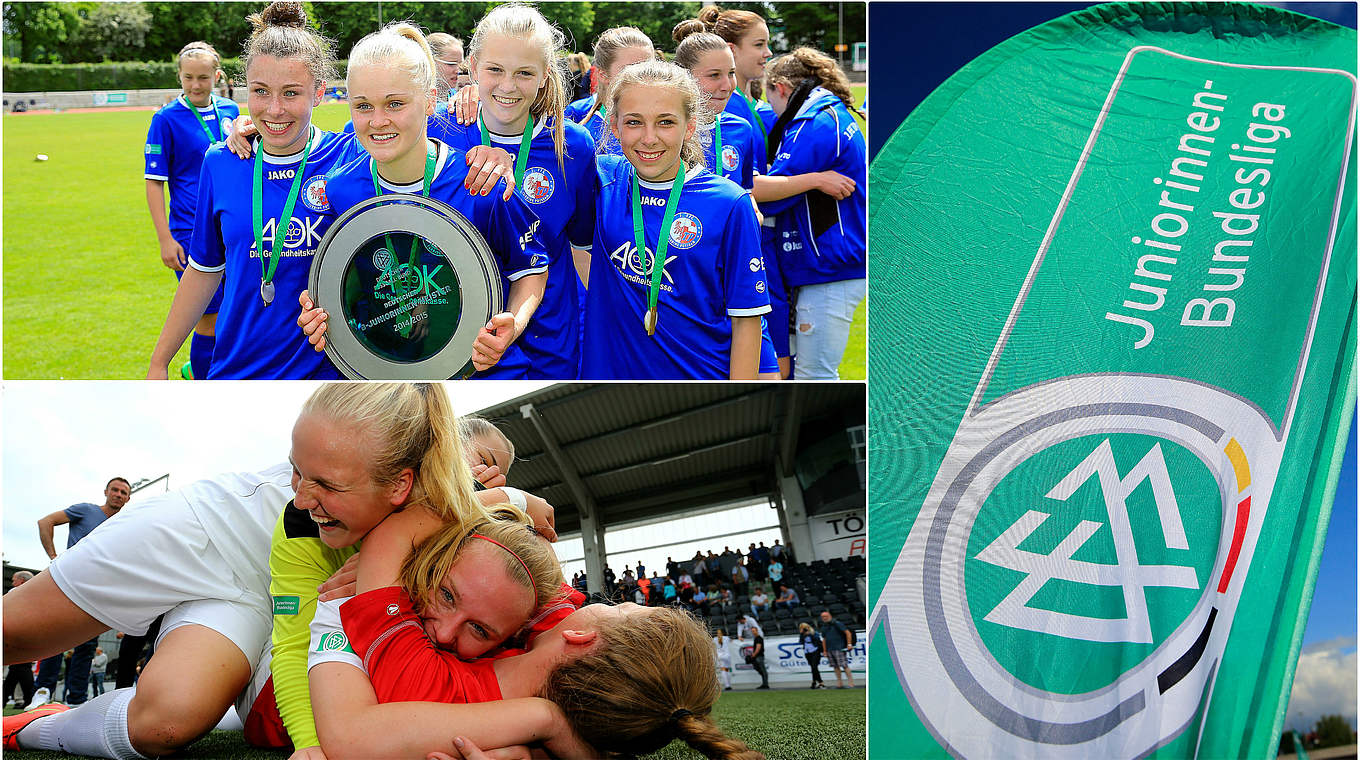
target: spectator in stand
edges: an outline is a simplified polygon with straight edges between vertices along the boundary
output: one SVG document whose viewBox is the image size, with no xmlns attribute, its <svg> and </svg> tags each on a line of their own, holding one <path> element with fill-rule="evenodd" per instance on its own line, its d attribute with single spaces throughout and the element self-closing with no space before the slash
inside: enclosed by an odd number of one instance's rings
<svg viewBox="0 0 1360 760">
<path fill-rule="evenodd" d="M 709 576 L 707 570 L 707 563 L 705 558 L 701 552 L 696 551 L 696 554 L 692 561 L 692 565 L 690 569 L 693 578 L 698 578 L 700 583 L 709 581 Z"/>
<path fill-rule="evenodd" d="M 746 564 L 752 579 L 756 581 L 764 581 L 766 577 L 766 563 L 760 562 L 757 553 L 757 548 L 755 543 L 750 543 L 746 557 Z"/>
<path fill-rule="evenodd" d="M 769 581 L 774 584 L 781 583 L 784 568 L 783 564 L 777 559 L 772 559 L 767 568 L 767 576 Z"/>
<path fill-rule="evenodd" d="M 855 686 L 852 674 L 848 665 L 848 651 L 852 645 L 852 636 L 848 628 L 842 623 L 834 618 L 828 610 L 823 610 L 820 614 L 821 623 L 820 630 L 824 641 L 826 658 L 833 668 L 837 676 L 838 689 L 846 688 L 842 683 L 842 671 L 848 680 L 851 689 Z"/>
<path fill-rule="evenodd" d="M 682 585 L 678 592 L 679 601 L 681 605 L 692 610 L 694 606 L 693 601 L 695 590 L 694 585 Z"/>
<path fill-rule="evenodd" d="M 692 594 L 691 605 L 692 609 L 705 615 L 708 608 L 708 600 L 706 592 L 701 588 L 696 588 Z"/>
<path fill-rule="evenodd" d="M 663 591 L 664 604 L 674 604 L 678 598 L 678 591 L 673 581 L 667 578 Z"/>
<path fill-rule="evenodd" d="M 640 580 L 646 578 L 645 569 L 643 562 L 639 560 L 636 566 L 636 577 Z"/>
<path fill-rule="evenodd" d="M 763 588 L 757 588 L 756 592 L 750 597 L 750 605 L 753 615 L 757 616 L 768 609 L 770 601 Z"/>
<path fill-rule="evenodd" d="M 733 567 L 731 574 L 733 588 L 738 595 L 746 594 L 748 588 L 749 574 L 743 563 L 739 563 Z"/>
<path fill-rule="evenodd" d="M 627 591 L 636 585 L 636 579 L 631 568 L 626 567 L 621 578 L 621 583 L 624 590 Z"/>
<path fill-rule="evenodd" d="M 603 571 L 605 586 L 605 593 L 612 596 L 615 590 L 616 574 L 607 564 Z"/>
<path fill-rule="evenodd" d="M 581 573 L 577 572 L 573 574 L 570 584 L 573 588 L 579 588 L 580 574 Z"/>
<path fill-rule="evenodd" d="M 689 573 L 684 573 L 682 572 L 677 584 L 680 589 L 694 586 L 695 584 L 693 576 Z"/>
<path fill-rule="evenodd" d="M 91 697 L 100 695 L 104 693 L 104 683 L 108 662 L 108 658 L 102 649 L 97 647 L 94 655 L 91 661 L 90 684 L 90 695 Z"/>
<path fill-rule="evenodd" d="M 715 582 L 730 576 L 730 571 L 724 572 L 722 568 L 721 557 L 710 550 L 705 560 L 705 565 L 708 577 Z"/>
<path fill-rule="evenodd" d="M 819 671 L 819 664 L 825 649 L 822 636 L 814 630 L 810 624 L 804 622 L 799 624 L 799 643 L 803 648 L 806 659 L 810 667 L 812 675 L 811 689 L 826 688 Z"/>
<path fill-rule="evenodd" d="M 19 687 L 22 700 L 17 706 L 23 707 L 32 701 L 34 696 L 34 686 L 33 661 L 21 663 L 16 663 L 9 665 L 3 682 L 6 707 L 13 707 L 17 705 L 13 699 L 15 687 Z M 21 570 L 14 573 L 11 579 L 11 590 L 18 587 L 34 577 L 32 572 Z"/>
<path fill-rule="evenodd" d="M 646 593 L 640 585 L 633 588 L 633 597 L 632 601 L 636 604 L 643 607 L 647 606 L 647 598 Z"/>
<path fill-rule="evenodd" d="M 666 566 L 667 572 L 667 576 L 673 580 L 678 579 L 681 570 L 680 563 L 678 563 L 668 556 Z"/>
<path fill-rule="evenodd" d="M 581 572 L 578 579 L 575 584 L 576 589 L 584 594 L 587 593 L 588 585 L 588 580 L 587 573 Z"/>
<path fill-rule="evenodd" d="M 764 568 L 768 567 L 771 560 L 770 550 L 761 541 L 758 546 L 753 546 L 751 550 L 751 555 L 757 564 Z"/>
<path fill-rule="evenodd" d="M 741 554 L 732 550 L 729 546 L 725 546 L 723 551 L 719 558 L 720 571 L 723 577 L 727 577 L 731 575 L 732 569 L 741 560 Z"/>
<path fill-rule="evenodd" d="M 644 575 L 638 575 L 637 588 L 643 595 L 643 601 L 638 603 L 644 606 L 648 606 L 652 593 L 652 581 Z"/>
<path fill-rule="evenodd" d="M 770 549 L 771 559 L 783 562 L 787 561 L 792 563 L 793 559 L 791 552 L 787 551 L 785 546 L 781 545 L 780 540 L 776 539 L 773 546 Z"/>
<path fill-rule="evenodd" d="M 723 586 L 719 592 L 721 605 L 725 608 L 735 606 L 735 597 L 730 588 Z"/>
<path fill-rule="evenodd" d="M 797 592 L 785 584 L 779 584 L 780 593 L 775 602 L 775 606 L 790 610 L 799 605 L 800 601 Z"/>
</svg>

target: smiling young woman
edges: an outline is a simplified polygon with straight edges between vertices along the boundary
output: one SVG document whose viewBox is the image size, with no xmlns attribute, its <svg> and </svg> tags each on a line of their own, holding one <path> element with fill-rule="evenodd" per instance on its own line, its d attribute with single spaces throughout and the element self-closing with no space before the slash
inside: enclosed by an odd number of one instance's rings
<svg viewBox="0 0 1360 760">
<path fill-rule="evenodd" d="M 147 204 L 159 244 L 161 261 L 181 278 L 186 267 L 197 203 L 200 172 L 206 150 L 225 136 L 224 124 L 238 117 L 240 108 L 233 102 L 213 95 L 212 88 L 223 76 L 218 52 L 206 42 L 196 41 L 183 46 L 177 58 L 177 68 L 182 91 L 179 97 L 158 111 L 152 118 L 144 151 Z M 208 376 L 215 343 L 215 325 L 223 294 L 220 283 L 195 326 L 190 351 L 192 376 L 200 380 Z M 169 212 L 167 217 L 165 193 L 168 184 L 171 193 Z"/>
<path fill-rule="evenodd" d="M 219 283 L 224 283 L 224 294 L 216 325 L 216 343 L 208 379 L 300 379 L 339 378 L 339 373 L 324 356 L 311 351 L 305 337 L 298 335 L 290 306 L 305 287 L 312 255 L 331 222 L 323 189 L 327 172 L 357 152 L 357 146 L 311 125 L 312 108 L 318 104 L 335 63 L 330 43 L 312 30 L 300 3 L 276 2 L 250 19 L 254 29 L 244 53 L 250 113 L 261 134 L 254 161 L 237 158 L 225 145 L 214 145 L 205 156 L 188 265 L 151 358 L 147 379 L 166 379 L 168 362 L 205 312 Z"/>
<path fill-rule="evenodd" d="M 464 152 L 430 135 L 429 124 L 439 94 L 434 58 L 420 30 L 403 21 L 362 38 L 350 54 L 347 81 L 354 131 L 366 153 L 335 170 L 327 179 L 326 192 L 333 213 L 337 215 L 369 198 L 390 193 L 418 194 L 443 201 L 463 215 L 485 236 L 500 267 L 506 308 L 482 327 L 473 345 L 472 364 L 480 373 L 504 362 L 502 377 L 523 378 L 527 362 L 515 342 L 526 331 L 543 297 L 550 257 L 537 230 L 541 223 L 522 198 L 468 193 L 466 185 L 470 172 Z M 326 311 L 315 308 L 305 293 L 298 324 L 319 352 L 324 346 Z"/>
<path fill-rule="evenodd" d="M 611 130 L 624 155 L 596 157 L 601 181 L 597 196 L 581 375 L 586 378 L 755 379 L 761 337 L 760 316 L 769 311 L 755 212 L 748 194 L 738 186 L 707 171 L 697 131 L 704 114 L 700 91 L 687 71 L 673 64 L 649 61 L 625 68 L 612 86 L 608 110 Z"/>
<path fill-rule="evenodd" d="M 594 142 L 588 130 L 564 117 L 565 97 L 561 64 L 565 36 L 532 7 L 514 4 L 495 7 L 479 23 L 469 45 L 469 63 L 476 86 L 479 110 L 468 125 L 447 123 L 440 136 L 458 149 L 469 150 L 481 144 L 503 148 L 515 158 L 517 193 L 541 221 L 537 233 L 549 254 L 549 271 L 542 304 L 517 344 L 527 365 L 520 369 L 498 366 L 487 377 L 521 376 L 531 379 L 576 379 L 579 371 L 579 317 L 581 306 L 571 246 L 589 247 L 594 185 Z"/>
</svg>

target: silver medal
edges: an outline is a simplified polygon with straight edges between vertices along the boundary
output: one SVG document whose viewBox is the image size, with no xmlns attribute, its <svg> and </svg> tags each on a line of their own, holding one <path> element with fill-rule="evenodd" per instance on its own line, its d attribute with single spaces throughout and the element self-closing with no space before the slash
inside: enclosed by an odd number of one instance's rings
<svg viewBox="0 0 1360 760">
<path fill-rule="evenodd" d="M 274 299 L 275 293 L 275 287 L 272 281 L 263 281 L 260 288 L 260 293 L 263 303 L 267 306 L 271 304 Z"/>
</svg>

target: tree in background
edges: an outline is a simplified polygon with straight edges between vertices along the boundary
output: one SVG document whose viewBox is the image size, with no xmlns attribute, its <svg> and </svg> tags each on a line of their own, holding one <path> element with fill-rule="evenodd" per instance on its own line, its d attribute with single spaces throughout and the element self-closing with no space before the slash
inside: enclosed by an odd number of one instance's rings
<svg viewBox="0 0 1360 760">
<path fill-rule="evenodd" d="M 1317 748 L 1323 748 L 1355 744 L 1355 733 L 1350 724 L 1344 717 L 1338 714 L 1321 716 L 1314 729 L 1317 736 Z"/>
<path fill-rule="evenodd" d="M 63 61 L 62 49 L 78 32 L 81 22 L 77 9 L 94 5 L 90 3 L 35 2 L 31 3 L 5 3 L 3 7 L 3 30 L 5 37 L 18 43 L 17 57 L 24 63 L 54 63 Z"/>
<path fill-rule="evenodd" d="M 74 61 L 135 61 L 145 59 L 145 40 L 152 23 L 152 16 L 141 2 L 109 2 L 95 4 L 93 8 L 81 14 L 81 22 L 72 41 L 70 59 Z"/>
</svg>

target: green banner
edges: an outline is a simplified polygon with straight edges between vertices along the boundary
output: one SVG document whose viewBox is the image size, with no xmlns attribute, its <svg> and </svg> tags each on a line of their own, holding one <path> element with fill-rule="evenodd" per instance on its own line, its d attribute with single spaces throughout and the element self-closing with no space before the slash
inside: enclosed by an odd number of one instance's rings
<svg viewBox="0 0 1360 760">
<path fill-rule="evenodd" d="M 1002 42 L 951 77 L 895 133 L 871 169 L 871 297 L 875 305 L 870 353 L 871 590 L 875 603 L 870 652 L 870 757 L 1242 757 L 1274 754 L 1354 400 L 1356 257 L 1355 178 L 1356 36 L 1352 30 L 1253 4 L 1111 4 L 1066 16 Z"/>
</svg>

